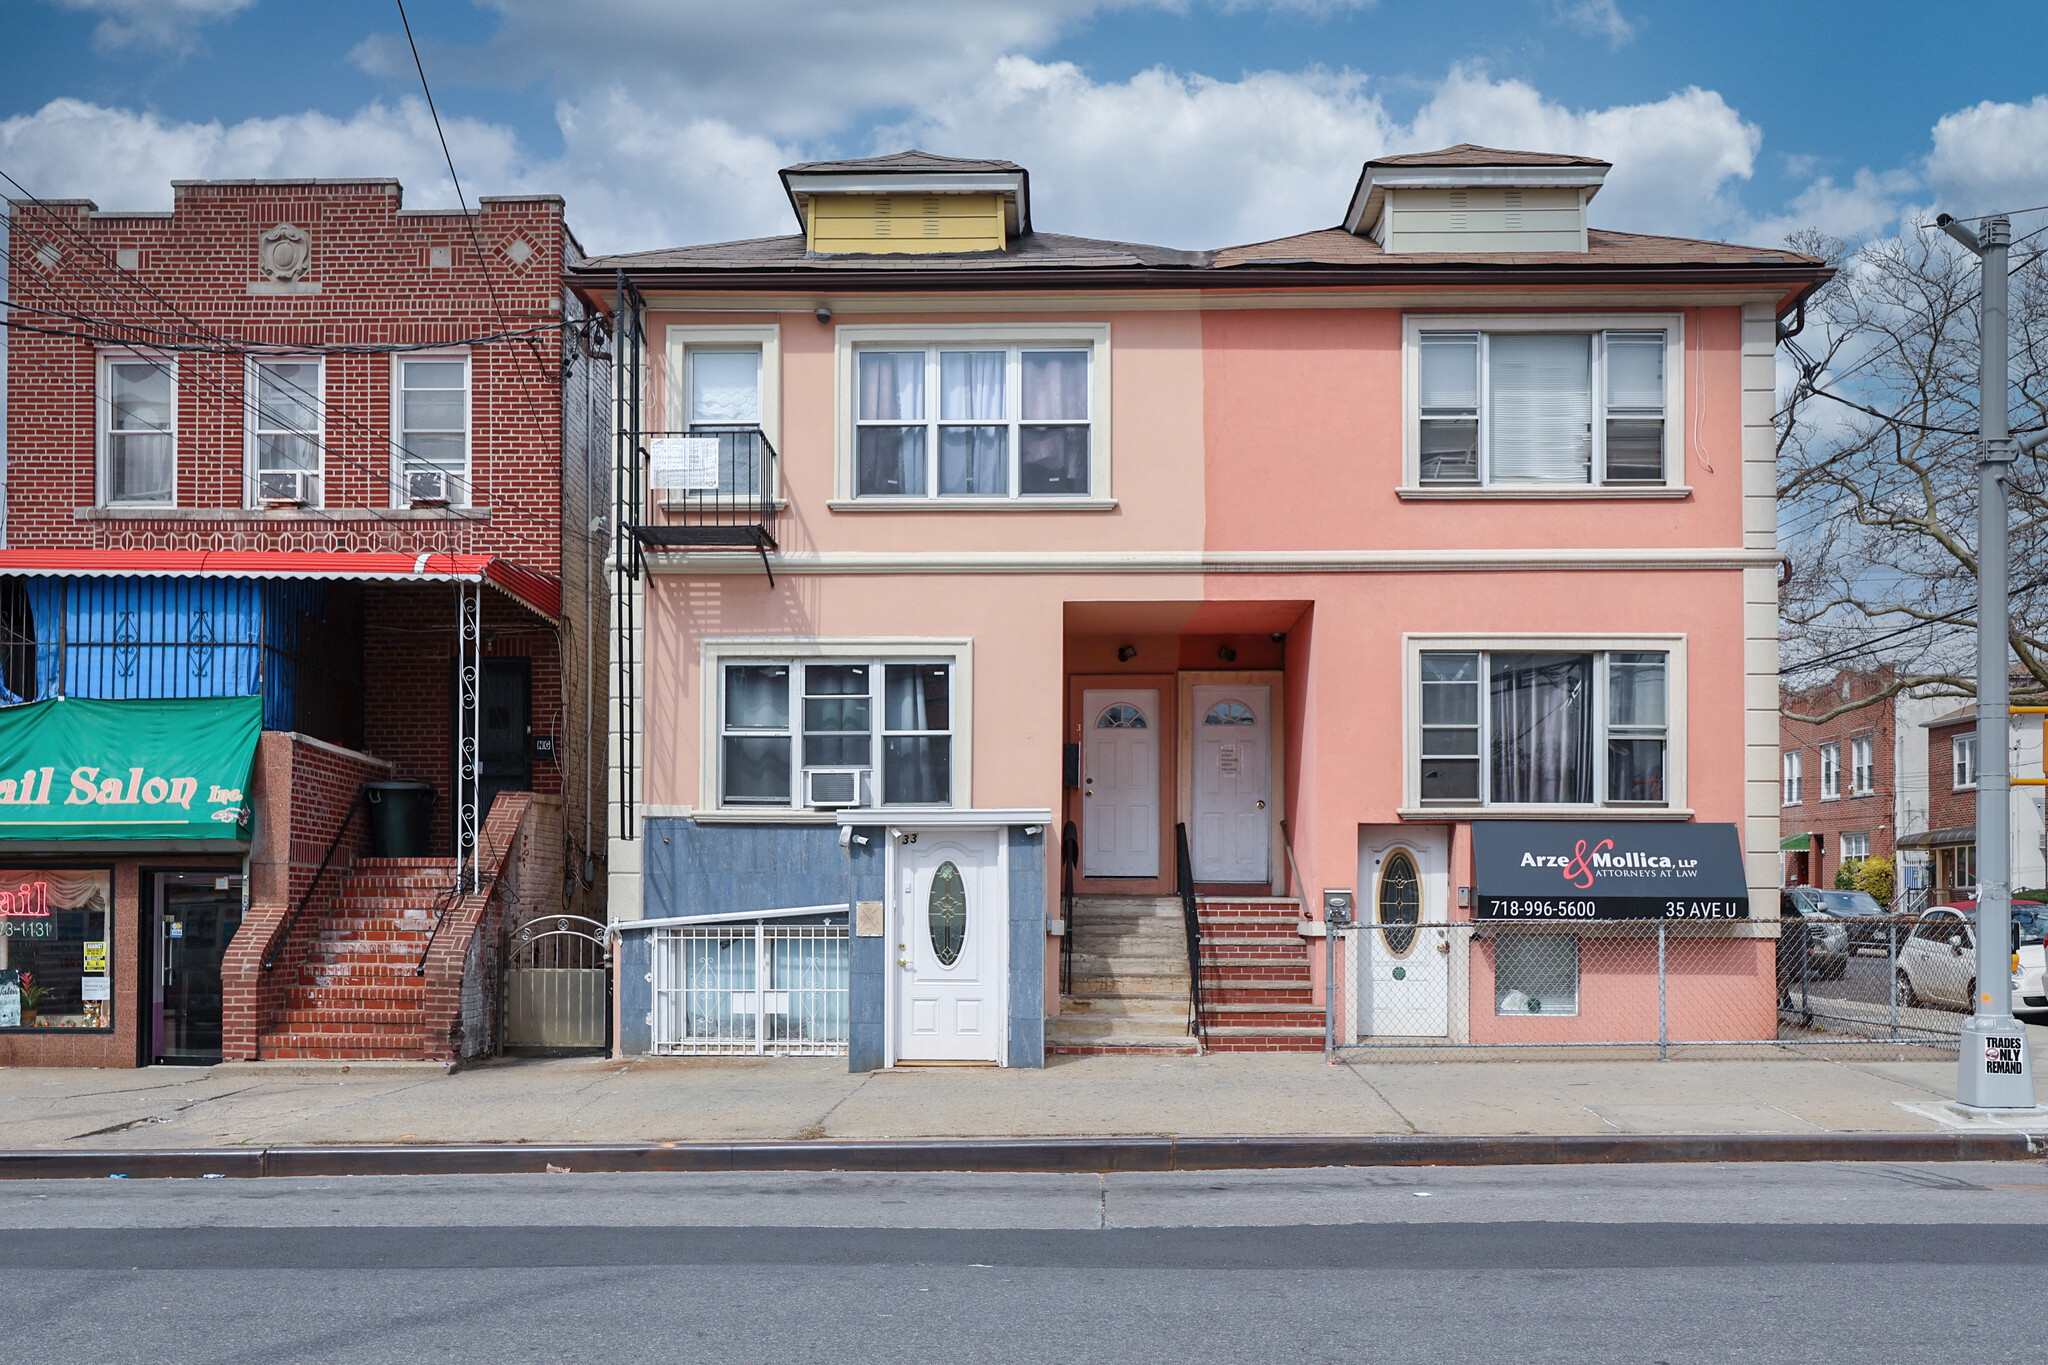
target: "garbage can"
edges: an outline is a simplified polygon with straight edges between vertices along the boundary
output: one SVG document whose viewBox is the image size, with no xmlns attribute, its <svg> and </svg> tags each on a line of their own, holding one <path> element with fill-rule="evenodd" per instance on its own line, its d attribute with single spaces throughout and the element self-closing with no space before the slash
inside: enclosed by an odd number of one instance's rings
<svg viewBox="0 0 2048 1365">
<path fill-rule="evenodd" d="M 425 783 L 407 781 L 366 783 L 365 796 L 373 857 L 426 857 L 431 855 L 431 809 L 437 793 Z"/>
</svg>

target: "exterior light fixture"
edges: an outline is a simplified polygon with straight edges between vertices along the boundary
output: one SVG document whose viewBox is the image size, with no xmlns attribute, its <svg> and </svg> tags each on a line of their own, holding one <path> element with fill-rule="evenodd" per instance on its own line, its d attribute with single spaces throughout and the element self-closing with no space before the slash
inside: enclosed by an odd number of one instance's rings
<svg viewBox="0 0 2048 1365">
<path fill-rule="evenodd" d="M 1226 662 L 1234 662 L 1237 658 L 1237 651 L 1228 645 L 1219 646 L 1218 658 Z"/>
<path fill-rule="evenodd" d="M 1137 651 L 1134 645 L 1124 644 L 1117 649 L 1117 657 L 1120 662 L 1128 662 L 1136 656 Z"/>
</svg>

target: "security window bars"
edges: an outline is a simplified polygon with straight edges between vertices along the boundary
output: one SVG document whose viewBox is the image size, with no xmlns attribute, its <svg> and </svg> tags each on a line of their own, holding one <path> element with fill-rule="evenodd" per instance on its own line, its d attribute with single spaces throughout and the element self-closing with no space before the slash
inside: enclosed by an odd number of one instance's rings
<svg viewBox="0 0 2048 1365">
<path fill-rule="evenodd" d="M 1803 799 L 1803 754 L 1797 750 L 1785 752 L 1782 756 L 1783 786 L 1783 804 L 1789 806 L 1800 805 Z"/>
<path fill-rule="evenodd" d="M 729 807 L 790 808 L 802 802 L 806 769 L 874 770 L 871 791 L 884 806 L 943 806 L 952 804 L 952 664 L 944 662 L 831 659 L 823 661 L 728 661 L 723 663 L 720 696 L 720 804 Z"/>
<path fill-rule="evenodd" d="M 1851 743 L 1851 794 L 1858 796 L 1872 795 L 1874 791 L 1874 737 L 1864 736 L 1853 739 Z"/>
<path fill-rule="evenodd" d="M 1486 805 L 1655 805 L 1667 802 L 1669 656 L 1665 652 L 1531 653 L 1443 651 L 1421 654 L 1420 799 L 1427 804 Z"/>
<path fill-rule="evenodd" d="M 1666 335 L 1663 331 L 1501 332 L 1421 332 L 1418 343 L 1419 482 L 1427 486 L 1532 485 L 1654 486 L 1667 483 Z"/>
<path fill-rule="evenodd" d="M 1085 496 L 1091 491 L 1091 353 L 1087 348 L 1013 347 L 861 349 L 856 355 L 855 493 L 857 497 L 990 498 Z"/>
<path fill-rule="evenodd" d="M 249 440 L 252 470 L 250 505 L 260 506 L 272 500 L 316 504 L 321 497 L 323 389 L 321 360 L 261 360 L 251 362 L 247 380 L 255 400 L 249 411 Z"/>
<path fill-rule="evenodd" d="M 1953 770 L 1953 787 L 1958 790 L 1972 788 L 1977 785 L 1978 759 L 1978 736 L 1972 735 L 1957 735 L 1952 742 Z"/>
<path fill-rule="evenodd" d="M 418 502 L 466 505 L 470 500 L 468 469 L 469 435 L 469 368 L 467 360 L 455 357 L 399 360 L 398 446 L 394 461 L 400 472 L 398 498 L 401 504 Z"/>
<path fill-rule="evenodd" d="M 1839 743 L 1830 742 L 1820 745 L 1821 782 L 1820 799 L 1824 801 L 1839 799 L 1841 792 L 1840 786 L 1841 770 Z"/>
<path fill-rule="evenodd" d="M 113 358 L 105 362 L 102 399 L 103 501 L 110 506 L 167 505 L 175 504 L 175 454 L 176 398 L 175 369 L 171 363 Z"/>
</svg>

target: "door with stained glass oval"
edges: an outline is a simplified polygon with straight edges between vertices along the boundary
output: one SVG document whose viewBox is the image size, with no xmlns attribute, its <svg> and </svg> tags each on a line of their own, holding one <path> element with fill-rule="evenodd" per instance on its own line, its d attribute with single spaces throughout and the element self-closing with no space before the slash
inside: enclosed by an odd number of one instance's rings
<svg viewBox="0 0 2048 1365">
<path fill-rule="evenodd" d="M 896 904 L 892 907 L 890 944 L 897 975 L 895 1057 L 900 1061 L 999 1061 L 1004 1032 L 1003 947 L 1009 919 L 1005 889 L 1001 883 L 997 830 L 899 832 L 895 846 Z"/>
<path fill-rule="evenodd" d="M 1359 1034 L 1374 1037 L 1442 1038 L 1448 1033 L 1451 942 L 1448 927 L 1448 844 L 1441 828 L 1414 826 L 1393 828 L 1361 826 L 1360 953 L 1364 991 L 1358 1010 Z"/>
</svg>

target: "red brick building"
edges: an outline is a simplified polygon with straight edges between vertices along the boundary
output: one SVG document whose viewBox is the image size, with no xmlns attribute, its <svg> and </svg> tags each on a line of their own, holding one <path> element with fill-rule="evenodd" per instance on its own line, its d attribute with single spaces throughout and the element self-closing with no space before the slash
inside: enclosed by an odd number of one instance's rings
<svg viewBox="0 0 2048 1365">
<path fill-rule="evenodd" d="M 1781 826 L 1786 884 L 1831 886 L 1843 862 L 1872 856 L 1895 860 L 1899 818 L 1899 772 L 1902 743 L 1918 742 L 1917 728 L 1908 723 L 1902 736 L 1899 696 L 1855 706 L 1885 692 L 1896 680 L 1896 671 L 1888 665 L 1872 670 L 1842 670 L 1822 685 L 1781 694 Z M 1852 708 L 1817 724 L 1794 718 L 1828 713 L 1844 707 Z"/>
<path fill-rule="evenodd" d="M 561 280 L 580 252 L 556 196 L 483 198 L 472 213 L 406 210 L 396 180 L 177 182 L 170 213 L 105 213 L 86 200 L 10 202 L 6 547 L 0 551 L 0 700 L 24 707 L 86 697 L 146 708 L 165 699 L 261 697 L 262 728 L 238 827 L 227 812 L 215 839 L 137 843 L 112 828 L 61 846 L 0 839 L 0 876 L 91 870 L 65 923 L 27 925 L 47 944 L 0 938 L 49 982 L 30 989 L 0 956 L 0 1062 L 115 1063 L 295 1055 L 447 1055 L 495 1044 L 494 926 L 514 881 L 526 909 L 588 910 L 601 846 L 605 627 L 602 573 L 609 387 L 604 341 Z M 408 856 L 367 862 L 375 827 Z M 398 812 L 423 801 L 428 810 L 422 847 Z M 384 787 L 359 806 L 366 782 L 414 783 L 413 794 Z"/>
</svg>

